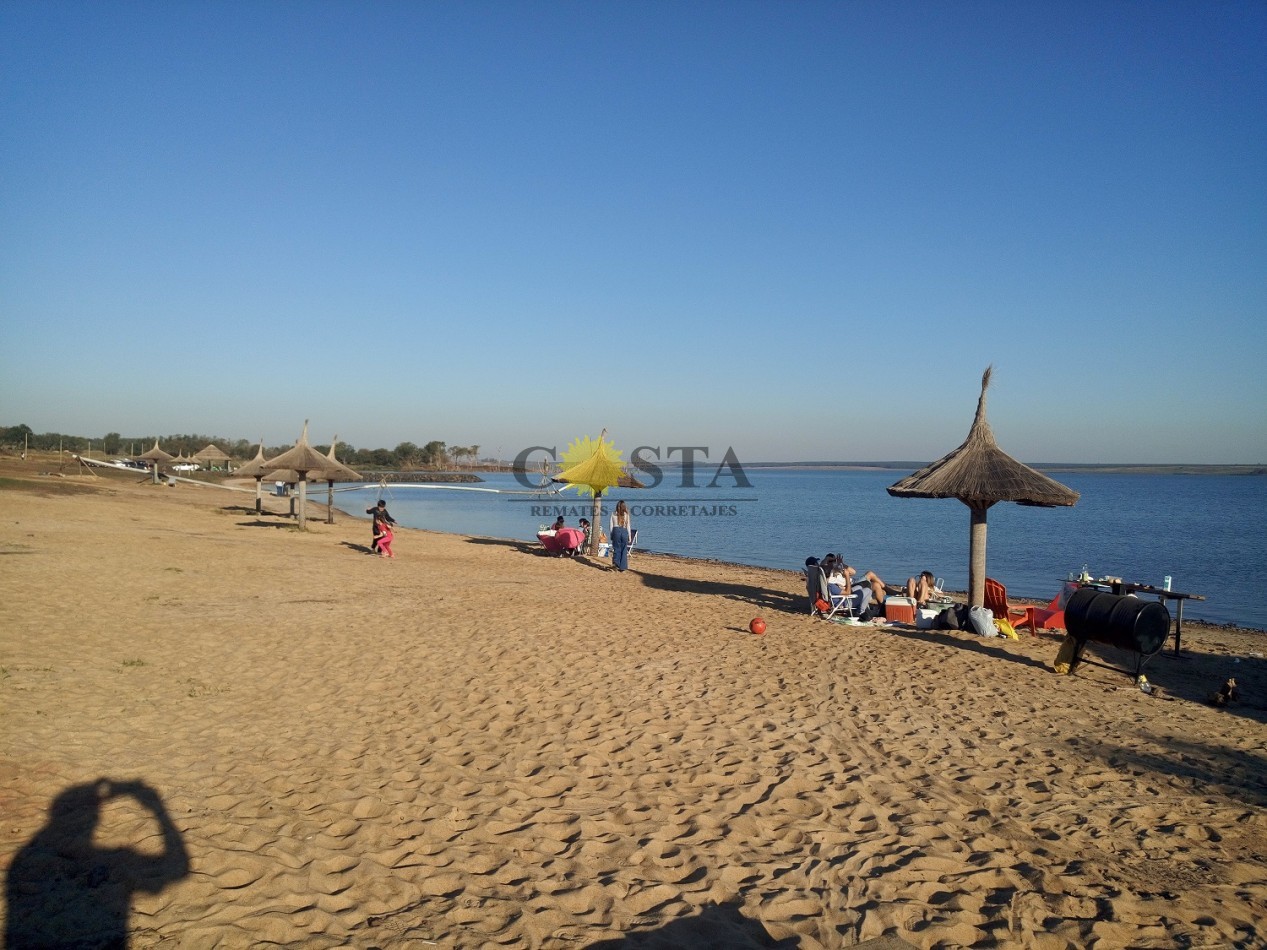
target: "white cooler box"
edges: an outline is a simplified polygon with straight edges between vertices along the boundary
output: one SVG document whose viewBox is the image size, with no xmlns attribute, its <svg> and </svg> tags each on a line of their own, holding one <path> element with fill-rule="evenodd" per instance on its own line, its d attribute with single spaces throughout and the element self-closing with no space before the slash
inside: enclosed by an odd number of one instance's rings
<svg viewBox="0 0 1267 950">
<path fill-rule="evenodd" d="M 934 624 L 934 620 L 945 608 L 941 607 L 933 608 L 926 607 L 917 609 L 915 624 L 917 629 L 932 629 Z"/>
</svg>

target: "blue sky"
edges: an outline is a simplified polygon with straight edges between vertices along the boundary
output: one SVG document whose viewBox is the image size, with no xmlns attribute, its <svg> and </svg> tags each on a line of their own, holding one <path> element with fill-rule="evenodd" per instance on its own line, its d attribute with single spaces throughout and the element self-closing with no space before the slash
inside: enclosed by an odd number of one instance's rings
<svg viewBox="0 0 1267 950">
<path fill-rule="evenodd" d="M 1267 5 L 1256 2 L 672 2 L 307 2 L 93 3 L 8 1 L 0 9 L 0 424 L 87 435 L 193 433 L 292 442 L 307 418 L 318 443 L 336 434 L 360 448 L 440 440 L 503 455 L 608 429 L 618 447 L 701 445 L 745 459 L 935 459 L 963 441 L 985 367 L 994 364 L 989 413 L 1000 446 L 1023 461 L 1267 463 Z"/>
</svg>

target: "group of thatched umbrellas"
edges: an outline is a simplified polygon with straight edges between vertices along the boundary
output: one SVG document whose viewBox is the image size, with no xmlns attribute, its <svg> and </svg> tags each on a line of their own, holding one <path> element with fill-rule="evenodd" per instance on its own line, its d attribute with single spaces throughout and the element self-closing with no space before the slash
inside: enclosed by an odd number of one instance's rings
<svg viewBox="0 0 1267 950">
<path fill-rule="evenodd" d="M 333 488 L 335 481 L 361 481 L 361 475 L 335 458 L 336 435 L 327 454 L 323 455 L 309 445 L 307 435 L 308 425 L 306 421 L 301 436 L 292 448 L 271 460 L 264 457 L 262 438 L 255 458 L 235 470 L 234 474 L 240 477 L 254 477 L 256 481 L 256 512 L 262 512 L 262 483 L 265 475 L 288 485 L 298 485 L 298 524 L 302 529 L 306 523 L 307 481 L 326 481 L 329 488 L 327 522 L 333 524 Z M 136 458 L 151 463 L 155 483 L 158 479 L 160 465 L 180 461 L 180 457 L 175 457 L 160 448 L 156 439 L 154 447 Z M 202 462 L 227 461 L 231 458 L 212 443 L 193 455 L 192 460 Z"/>
<path fill-rule="evenodd" d="M 1080 494 L 1012 458 L 998 447 L 986 417 L 986 393 L 993 369 L 985 369 L 976 414 L 966 440 L 949 454 L 893 484 L 887 491 L 897 498 L 955 498 L 970 508 L 969 604 L 983 605 L 986 568 L 987 509 L 1002 501 L 1041 507 L 1073 506 Z M 360 481 L 362 476 L 335 458 L 336 437 L 325 456 L 308 444 L 306 421 L 300 438 L 292 448 L 270 460 L 264 459 L 262 439 L 256 457 L 235 471 L 238 476 L 256 478 L 256 511 L 262 511 L 262 482 L 265 476 L 299 487 L 298 522 L 301 529 L 305 524 L 306 488 L 308 481 L 327 481 L 329 493 L 328 522 L 333 524 L 333 486 L 335 481 Z M 590 452 L 584 460 L 553 477 L 553 481 L 571 484 L 589 491 L 594 496 L 590 554 L 596 550 L 603 492 L 612 487 L 641 488 L 641 484 L 627 474 L 612 447 L 605 442 L 606 429 L 595 443 L 587 439 L 581 449 Z M 158 466 L 174 459 L 159 448 L 157 439 L 153 448 L 137 458 L 151 462 L 157 482 Z M 218 448 L 211 444 L 193 457 L 204 461 L 229 459 Z"/>
<path fill-rule="evenodd" d="M 164 464 L 171 463 L 177 465 L 188 463 L 206 464 L 210 466 L 217 462 L 227 463 L 231 461 L 231 457 L 212 442 L 191 456 L 185 457 L 182 452 L 179 456 L 174 456 L 160 448 L 158 438 L 151 449 L 137 457 L 138 460 L 149 462 L 153 472 L 155 481 L 157 481 L 159 466 Z"/>
<path fill-rule="evenodd" d="M 255 457 L 237 470 L 235 474 L 242 477 L 254 477 L 256 481 L 256 511 L 262 512 L 262 482 L 265 476 L 289 485 L 298 485 L 298 523 L 301 529 L 306 525 L 307 481 L 327 481 L 328 491 L 327 522 L 333 524 L 333 488 L 335 481 L 361 481 L 361 475 L 335 458 L 336 435 L 327 454 L 323 455 L 308 443 L 306 421 L 301 436 L 292 448 L 270 460 L 264 459 L 262 439 Z"/>
</svg>

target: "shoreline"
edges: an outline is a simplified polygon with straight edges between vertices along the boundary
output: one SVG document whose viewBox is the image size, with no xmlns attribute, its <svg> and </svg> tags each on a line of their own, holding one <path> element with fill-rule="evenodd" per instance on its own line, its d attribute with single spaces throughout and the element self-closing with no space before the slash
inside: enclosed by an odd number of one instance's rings
<svg viewBox="0 0 1267 950">
<path fill-rule="evenodd" d="M 780 574 L 803 581 L 803 573 L 794 570 L 713 558 L 706 558 L 647 549 L 637 549 L 637 556 L 665 559 L 724 568 L 759 570 Z M 1232 621 L 1218 622 L 1187 617 L 1184 621 L 1184 630 L 1196 626 L 1248 635 L 1267 635 L 1267 628 L 1260 628 Z M 472 538 L 516 544 L 535 545 L 535 540 L 486 535 L 474 535 L 423 528 L 406 528 L 428 533 L 463 538 Z M 1044 606 L 1050 601 L 1042 599 L 1009 594 L 1009 603 L 1021 606 Z M 958 603 L 966 602 L 968 592 L 964 590 L 945 590 L 945 594 Z M 368 523 L 370 519 L 363 514 L 346 510 L 335 505 L 337 513 Z M 601 562 L 600 559 L 585 556 L 587 560 Z M 325 511 L 326 503 L 320 502 L 321 509 Z M 311 497 L 308 504 L 313 504 Z"/>
</svg>

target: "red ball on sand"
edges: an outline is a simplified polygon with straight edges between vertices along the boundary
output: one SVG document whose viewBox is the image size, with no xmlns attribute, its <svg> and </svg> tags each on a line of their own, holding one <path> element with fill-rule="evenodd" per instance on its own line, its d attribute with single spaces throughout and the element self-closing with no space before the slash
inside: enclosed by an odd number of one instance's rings
<svg viewBox="0 0 1267 950">
<path fill-rule="evenodd" d="M 756 635 L 763 635 L 766 631 L 766 623 L 761 617 L 757 617 L 750 621 L 749 630 Z"/>
</svg>

